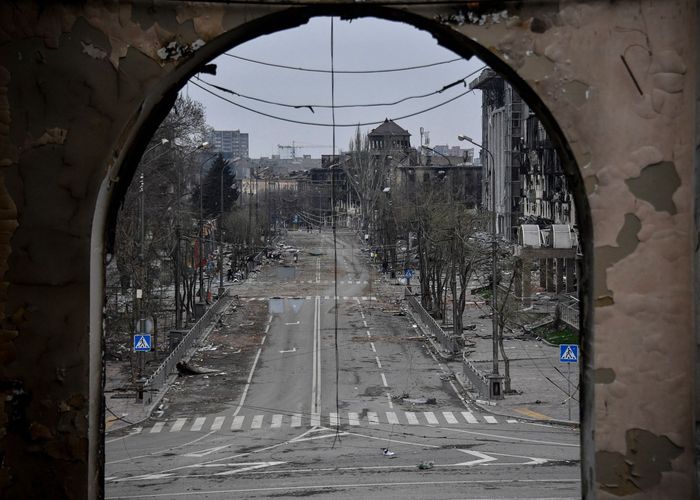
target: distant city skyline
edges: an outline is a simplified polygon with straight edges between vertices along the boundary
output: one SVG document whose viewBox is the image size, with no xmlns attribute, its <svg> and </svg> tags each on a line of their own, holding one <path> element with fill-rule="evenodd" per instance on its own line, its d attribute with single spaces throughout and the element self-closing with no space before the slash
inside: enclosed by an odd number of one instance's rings
<svg viewBox="0 0 700 500">
<path fill-rule="evenodd" d="M 332 123 L 331 109 L 317 107 L 331 103 L 331 74 L 322 72 L 298 71 L 263 65 L 222 55 L 212 62 L 217 65 L 217 75 L 199 75 L 203 81 L 231 90 L 239 95 L 223 92 L 196 80 L 184 87 L 182 92 L 205 105 L 208 124 L 218 130 L 238 130 L 249 135 L 249 156 L 253 158 L 278 154 L 278 145 L 295 146 L 298 157 L 308 153 L 314 157 L 332 153 L 332 128 L 289 123 L 263 116 L 230 104 L 198 88 L 198 84 L 239 104 L 269 114 L 288 119 L 316 123 Z M 438 45 L 430 35 L 405 24 L 369 18 L 343 22 L 336 18 L 334 22 L 335 69 L 355 71 L 410 67 L 457 59 L 454 53 Z M 394 106 L 381 106 L 336 108 L 336 124 L 378 123 L 360 127 L 365 134 L 389 117 L 411 133 L 411 146 L 420 146 L 420 128 L 428 132 L 431 144 L 459 145 L 456 135 L 465 134 L 479 140 L 481 136 L 481 93 L 475 91 L 431 111 L 404 119 L 399 118 L 437 105 L 467 91 L 469 86 L 459 83 L 441 93 L 422 98 L 411 99 Z M 470 75 L 467 82 L 476 77 L 483 63 L 475 58 L 415 70 L 367 74 L 335 73 L 335 105 L 387 103 L 414 96 L 429 94 Z M 322 70 L 330 69 L 330 18 L 315 18 L 303 26 L 258 38 L 229 50 L 229 54 L 268 63 Z M 356 127 L 336 127 L 336 152 L 347 149 Z M 299 108 L 277 106 L 254 99 L 294 105 Z"/>
</svg>

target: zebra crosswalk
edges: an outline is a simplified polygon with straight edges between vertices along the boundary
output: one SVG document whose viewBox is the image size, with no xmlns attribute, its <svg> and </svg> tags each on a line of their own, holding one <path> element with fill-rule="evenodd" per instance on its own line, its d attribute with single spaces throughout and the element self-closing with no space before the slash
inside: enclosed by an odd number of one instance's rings
<svg viewBox="0 0 700 500">
<path fill-rule="evenodd" d="M 338 300 L 349 301 L 361 300 L 362 301 L 376 301 L 378 300 L 376 296 L 334 296 L 326 295 L 324 296 L 320 296 L 321 300 L 333 300 L 334 298 Z M 252 296 L 248 296 L 246 297 L 240 297 L 240 300 L 244 302 L 265 301 L 272 299 L 273 297 L 264 297 L 260 296 L 256 297 Z M 301 297 L 274 297 L 274 298 L 278 298 L 312 300 L 317 296 L 303 296 Z"/>
<path fill-rule="evenodd" d="M 451 426 L 481 424 L 498 424 L 500 419 L 491 415 L 480 415 L 467 411 L 425 411 L 421 412 L 409 411 L 389 411 L 383 412 L 365 411 L 341 413 L 331 412 L 326 415 L 304 415 L 300 413 L 290 414 L 274 414 L 270 413 L 251 415 L 191 417 L 182 417 L 167 421 L 157 421 L 149 428 L 142 429 L 146 433 L 176 432 L 187 431 L 195 432 L 202 431 L 232 431 L 274 429 L 280 429 L 284 427 L 298 428 L 306 426 L 312 427 L 322 425 L 332 427 L 339 425 L 348 427 L 377 426 L 382 424 L 416 426 L 420 425 L 437 426 L 444 425 Z M 518 423 L 520 420 L 508 418 L 503 420 L 509 424 Z"/>
<path fill-rule="evenodd" d="M 286 285 L 293 284 L 300 285 L 304 284 L 325 285 L 337 284 L 342 285 L 369 285 L 369 281 L 365 280 L 349 279 L 337 281 L 338 280 L 292 280 L 268 281 L 258 281 L 250 282 L 259 285 L 272 285 L 279 286 L 281 283 Z"/>
</svg>

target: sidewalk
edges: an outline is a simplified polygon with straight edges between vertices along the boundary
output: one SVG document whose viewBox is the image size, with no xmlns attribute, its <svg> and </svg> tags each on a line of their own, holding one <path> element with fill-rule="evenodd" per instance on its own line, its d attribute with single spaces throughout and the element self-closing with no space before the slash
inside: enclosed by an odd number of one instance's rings
<svg viewBox="0 0 700 500">
<path fill-rule="evenodd" d="M 511 389 L 518 392 L 513 394 L 506 394 L 503 400 L 487 401 L 474 394 L 470 395 L 476 404 L 486 411 L 500 415 L 546 422 L 577 425 L 579 421 L 578 363 L 566 364 L 559 362 L 559 348 L 531 338 L 508 337 L 504 339 L 504 347 L 510 359 Z M 492 373 L 492 341 L 489 330 L 488 336 L 481 332 L 468 337 L 474 341 L 474 352 L 467 357 L 484 373 Z M 499 374 L 505 374 L 505 363 L 500 359 L 499 366 Z M 460 381 L 464 380 L 459 369 L 454 367 Z M 569 398 L 567 393 L 572 393 L 573 397 Z M 568 380 L 570 371 L 570 389 Z"/>
<path fill-rule="evenodd" d="M 579 425 L 579 363 L 568 364 L 559 362 L 559 348 L 530 336 L 508 333 L 504 337 L 504 348 L 510 360 L 511 389 L 516 392 L 506 395 L 503 400 L 489 401 L 478 394 L 467 390 L 468 383 L 463 375 L 463 364 L 461 355 L 456 355 L 445 363 L 455 375 L 457 380 L 470 400 L 484 411 L 502 416 L 541 422 L 568 425 Z M 464 325 L 475 325 L 474 331 L 465 331 L 467 359 L 474 363 L 481 372 L 488 375 L 492 372 L 492 329 L 490 317 L 483 317 L 488 311 L 480 308 L 468 307 L 464 315 Z M 499 374 L 505 375 L 505 365 L 499 348 Z M 435 351 L 441 355 L 440 346 L 435 342 L 431 342 Z M 479 299 L 470 295 L 468 302 Z M 417 321 L 425 335 L 424 326 Z M 569 398 L 568 393 L 574 396 Z"/>
</svg>

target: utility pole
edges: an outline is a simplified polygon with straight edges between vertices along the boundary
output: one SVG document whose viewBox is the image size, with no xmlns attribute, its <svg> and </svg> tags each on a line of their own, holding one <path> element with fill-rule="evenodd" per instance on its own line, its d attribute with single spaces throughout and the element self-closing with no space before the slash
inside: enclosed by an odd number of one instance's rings
<svg viewBox="0 0 700 500">
<path fill-rule="evenodd" d="M 502 378 L 499 373 L 498 343 L 499 335 L 499 327 L 497 303 L 497 296 L 498 282 L 497 275 L 498 271 L 497 256 L 497 227 L 495 181 L 495 158 L 491 151 L 482 145 L 475 142 L 470 138 L 461 134 L 457 140 L 464 140 L 487 152 L 491 159 L 490 179 L 491 191 L 491 197 L 490 201 L 491 209 L 491 229 L 492 243 L 491 247 L 492 259 L 492 331 L 492 353 L 493 365 L 492 369 L 490 393 L 491 397 L 502 398 L 501 382 Z"/>
<path fill-rule="evenodd" d="M 144 186 L 144 175 L 141 171 L 139 185 L 139 260 L 138 283 L 136 293 L 136 320 L 138 325 L 137 330 L 138 335 L 144 333 L 144 322 L 142 318 L 143 311 L 141 301 L 143 300 L 144 266 L 145 257 L 144 256 L 145 237 L 144 218 L 145 199 Z M 142 379 L 144 366 L 144 353 L 140 350 L 137 354 L 137 363 L 138 369 L 137 380 Z"/>
</svg>

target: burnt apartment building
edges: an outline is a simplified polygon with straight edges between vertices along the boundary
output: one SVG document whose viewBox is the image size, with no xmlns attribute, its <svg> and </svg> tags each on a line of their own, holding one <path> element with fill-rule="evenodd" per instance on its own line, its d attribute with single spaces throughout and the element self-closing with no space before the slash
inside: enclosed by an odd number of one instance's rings
<svg viewBox="0 0 700 500">
<path fill-rule="evenodd" d="M 518 228 L 523 224 L 535 224 L 543 228 L 555 224 L 575 225 L 573 203 L 557 152 L 540 121 L 509 83 L 493 70 L 487 68 L 470 84 L 470 88 L 482 90 L 482 145 L 481 160 L 485 170 L 482 179 L 482 206 L 490 211 L 494 195 L 497 218 L 497 232 L 506 240 L 513 241 L 517 240 Z M 495 174 L 495 193 L 491 193 L 491 172 Z"/>
</svg>

